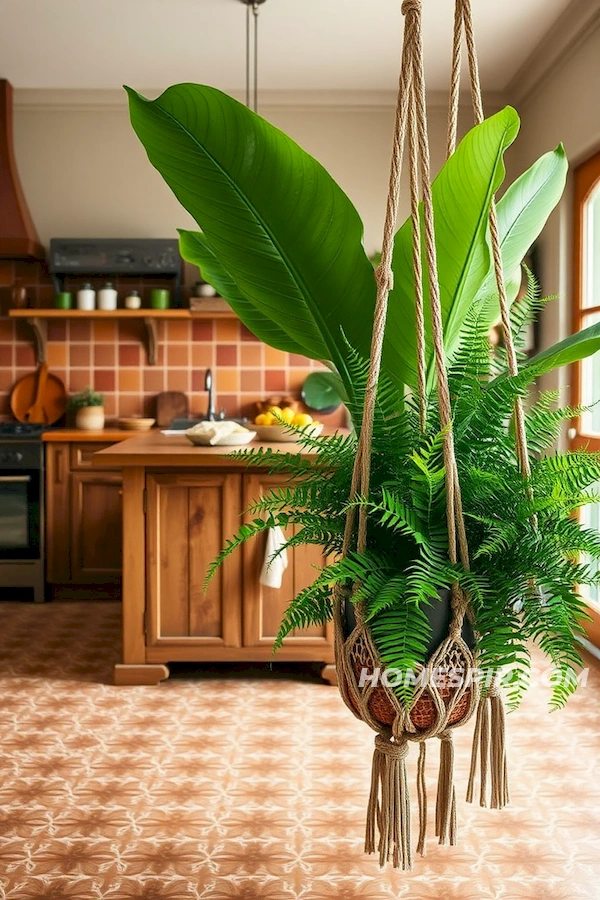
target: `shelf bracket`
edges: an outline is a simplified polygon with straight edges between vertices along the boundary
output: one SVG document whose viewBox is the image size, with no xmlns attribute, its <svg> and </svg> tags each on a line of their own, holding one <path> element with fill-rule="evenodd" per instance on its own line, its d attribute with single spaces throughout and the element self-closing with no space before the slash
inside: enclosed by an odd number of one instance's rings
<svg viewBox="0 0 600 900">
<path fill-rule="evenodd" d="M 46 360 L 47 326 L 46 320 L 38 317 L 27 317 L 27 322 L 33 330 L 34 342 L 34 349 L 37 365 L 47 361 Z"/>
<path fill-rule="evenodd" d="M 147 343 L 147 357 L 148 365 L 156 366 L 158 354 L 158 328 L 156 319 L 149 317 L 144 317 L 143 321 L 146 329 Z"/>
</svg>

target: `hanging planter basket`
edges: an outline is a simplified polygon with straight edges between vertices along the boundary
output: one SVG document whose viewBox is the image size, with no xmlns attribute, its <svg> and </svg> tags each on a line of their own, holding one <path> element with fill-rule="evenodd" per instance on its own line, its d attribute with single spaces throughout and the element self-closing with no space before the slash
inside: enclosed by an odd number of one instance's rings
<svg viewBox="0 0 600 900">
<path fill-rule="evenodd" d="M 447 603 L 446 620 L 435 637 L 430 655 L 415 674 L 419 678 L 409 703 L 402 702 L 394 688 L 377 678 L 384 670 L 368 625 L 364 620 L 361 603 L 353 604 L 347 590 L 339 585 L 334 600 L 337 672 L 341 695 L 350 710 L 376 732 L 365 842 L 366 853 L 378 852 L 381 866 L 390 860 L 395 867 L 411 868 L 410 805 L 405 762 L 410 742 L 419 743 L 418 790 L 420 826 L 417 851 L 424 855 L 427 811 L 424 770 L 427 738 L 440 738 L 440 765 L 436 805 L 436 834 L 441 844 L 456 842 L 456 805 L 453 778 L 452 730 L 466 723 L 477 710 L 474 747 L 467 796 L 472 799 L 478 752 L 482 763 L 481 798 L 485 803 L 485 774 L 492 774 L 492 806 L 501 807 L 508 801 L 504 732 L 504 712 L 497 684 L 482 697 L 477 680 L 471 677 L 478 664 L 470 622 L 473 618 L 469 597 L 455 584 L 437 606 Z M 404 142 L 408 137 L 411 189 L 418 389 L 421 429 L 424 433 L 427 419 L 426 398 L 423 250 L 427 269 L 440 423 L 443 430 L 449 558 L 469 571 L 469 556 L 454 447 L 451 404 L 446 367 L 440 293 L 436 265 L 435 228 L 431 190 L 422 43 L 421 0 L 403 0 L 402 11 L 406 18 L 387 211 L 380 264 L 376 276 L 378 286 L 369 372 L 345 536 L 344 555 L 349 552 L 355 533 L 357 552 L 364 552 L 367 545 L 367 507 L 360 505 L 355 529 L 356 497 L 369 497 L 372 434 L 389 294 L 392 287 L 392 258 Z M 483 114 L 469 0 L 457 0 L 447 154 L 452 155 L 456 143 L 462 34 L 464 28 L 468 49 L 476 123 L 483 121 Z M 511 375 L 518 371 L 503 276 L 495 208 L 492 203 L 490 226 L 495 269 Z M 515 407 L 518 453 L 524 476 L 529 474 L 523 411 L 518 400 Z"/>
<path fill-rule="evenodd" d="M 343 638 L 343 659 L 338 668 L 338 681 L 342 695 L 352 711 L 359 719 L 361 707 L 365 705 L 376 730 L 387 727 L 391 731 L 399 716 L 405 717 L 407 729 L 415 728 L 416 740 L 423 734 L 438 730 L 445 721 L 447 727 L 466 723 L 477 700 L 477 684 L 467 684 L 464 689 L 457 682 L 460 672 L 465 676 L 473 668 L 475 639 L 470 623 L 464 620 L 460 637 L 445 649 L 444 658 L 440 659 L 437 651 L 444 643 L 449 634 L 451 619 L 450 590 L 440 592 L 439 601 L 435 601 L 425 610 L 431 629 L 431 637 L 428 648 L 428 664 L 415 671 L 415 680 L 421 679 L 425 682 L 423 688 L 415 698 L 407 717 L 393 688 L 393 677 L 387 677 L 388 684 L 382 683 L 381 675 L 386 672 L 367 629 L 358 629 L 353 604 L 346 598 L 341 609 L 341 631 Z M 432 694 L 426 682 L 427 675 L 436 669 Z"/>
</svg>

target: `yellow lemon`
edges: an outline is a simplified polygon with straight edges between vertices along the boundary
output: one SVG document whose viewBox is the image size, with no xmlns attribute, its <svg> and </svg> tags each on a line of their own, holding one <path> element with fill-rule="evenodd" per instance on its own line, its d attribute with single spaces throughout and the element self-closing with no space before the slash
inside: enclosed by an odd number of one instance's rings
<svg viewBox="0 0 600 900">
<path fill-rule="evenodd" d="M 270 424 L 270 417 L 265 414 L 259 414 L 255 419 L 254 424 L 260 426 L 265 426 Z"/>
<path fill-rule="evenodd" d="M 302 428 L 307 426 L 313 423 L 313 419 L 309 414 L 305 413 L 299 413 L 294 415 L 292 422 L 292 424 Z"/>
<path fill-rule="evenodd" d="M 289 424 L 293 421 L 295 414 L 293 409 L 289 407 L 284 407 L 281 412 L 281 418 L 284 422 Z"/>
<path fill-rule="evenodd" d="M 275 421 L 275 417 L 281 417 L 282 411 L 280 407 L 276 406 L 273 406 L 268 409 L 267 414 L 270 414 Z"/>
<path fill-rule="evenodd" d="M 264 425 L 268 426 L 272 426 L 278 424 L 275 418 L 271 413 L 270 411 L 266 413 L 265 413 L 263 417 L 265 418 Z"/>
</svg>

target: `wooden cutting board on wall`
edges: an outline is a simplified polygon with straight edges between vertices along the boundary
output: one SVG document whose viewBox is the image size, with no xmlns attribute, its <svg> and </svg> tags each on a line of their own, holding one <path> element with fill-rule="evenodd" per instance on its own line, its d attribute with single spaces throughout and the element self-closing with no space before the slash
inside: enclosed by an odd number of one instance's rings
<svg viewBox="0 0 600 900">
<path fill-rule="evenodd" d="M 183 392 L 175 391 L 167 391 L 158 393 L 156 403 L 156 418 L 157 426 L 161 428 L 167 428 L 174 418 L 188 418 L 189 414 L 189 409 L 188 398 Z"/>
</svg>

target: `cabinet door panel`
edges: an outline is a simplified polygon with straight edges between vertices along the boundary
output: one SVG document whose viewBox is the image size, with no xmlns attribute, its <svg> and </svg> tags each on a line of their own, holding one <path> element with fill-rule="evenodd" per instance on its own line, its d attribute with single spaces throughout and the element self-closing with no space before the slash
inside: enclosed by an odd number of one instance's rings
<svg viewBox="0 0 600 900">
<path fill-rule="evenodd" d="M 204 592 L 203 585 L 208 567 L 222 549 L 227 538 L 222 527 L 214 527 L 223 521 L 224 506 L 223 485 L 211 486 L 189 489 L 189 631 L 190 635 L 195 635 L 222 638 L 222 622 L 223 618 L 222 597 L 224 590 L 224 571 L 218 571 Z"/>
<path fill-rule="evenodd" d="M 154 645 L 186 643 L 237 646 L 241 645 L 241 559 L 231 556 L 216 574 L 204 593 L 203 586 L 208 566 L 239 525 L 239 514 L 241 499 L 241 476 L 218 474 L 202 475 L 181 473 L 170 475 L 149 475 L 147 481 L 148 500 L 147 521 L 149 643 Z"/>
<path fill-rule="evenodd" d="M 48 443 L 46 447 L 46 490 L 45 503 L 46 525 L 46 580 L 50 583 L 67 583 L 70 578 L 70 570 L 71 542 L 69 538 L 71 528 L 69 499 L 70 491 L 69 456 L 69 445 L 65 443 Z"/>
<path fill-rule="evenodd" d="M 161 597 L 167 600 L 160 607 L 160 637 L 188 635 L 189 603 L 188 591 L 189 579 L 188 517 L 188 488 L 183 486 L 170 485 L 168 489 L 161 489 L 159 493 L 159 555 L 158 566 Z M 149 514 L 153 516 L 153 505 L 149 498 Z"/>
<path fill-rule="evenodd" d="M 325 558 L 320 548 L 311 546 L 297 547 L 288 552 L 288 566 L 284 574 L 281 589 L 271 589 L 260 584 L 259 577 L 265 556 L 267 536 L 263 534 L 245 544 L 243 549 L 244 569 L 244 617 L 243 628 L 245 646 L 260 646 L 271 645 L 276 637 L 283 614 L 296 595 L 313 581 L 317 574 L 313 566 L 325 566 Z M 314 648 L 315 653 L 332 644 L 332 630 L 330 624 L 292 632 L 285 640 L 284 645 L 290 647 Z M 272 488 L 287 483 L 285 478 L 267 475 L 244 476 L 244 507 Z"/>
<path fill-rule="evenodd" d="M 71 473 L 71 580 L 76 583 L 96 582 L 104 578 L 110 580 L 120 576 L 122 567 L 122 480 L 120 475 L 101 472 L 97 473 L 78 473 Z"/>
</svg>

